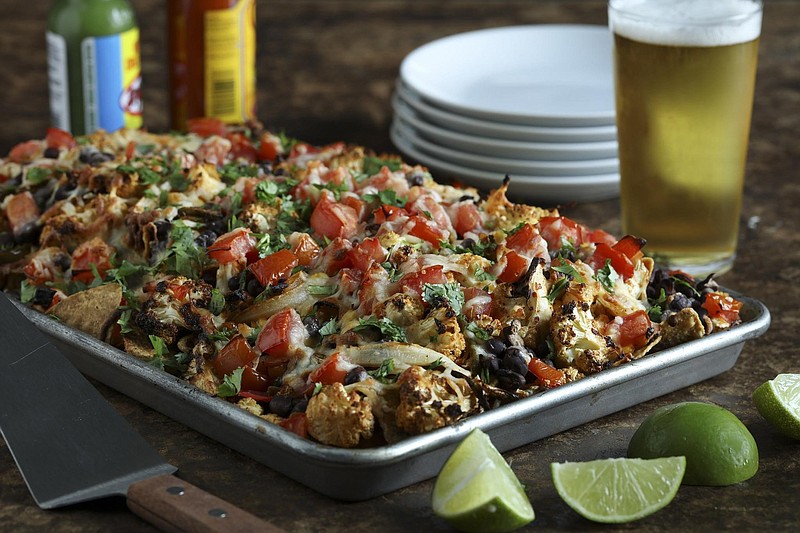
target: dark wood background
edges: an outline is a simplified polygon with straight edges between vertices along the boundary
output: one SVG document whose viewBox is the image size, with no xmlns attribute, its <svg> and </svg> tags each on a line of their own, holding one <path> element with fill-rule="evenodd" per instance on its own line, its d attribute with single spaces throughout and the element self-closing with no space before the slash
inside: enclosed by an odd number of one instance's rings
<svg viewBox="0 0 800 533">
<path fill-rule="evenodd" d="M 762 455 L 758 475 L 745 483 L 725 488 L 682 487 L 671 506 L 640 522 L 602 530 L 649 531 L 673 530 L 796 531 L 800 498 L 800 444 L 777 435 L 756 412 L 749 397 L 757 385 L 781 372 L 800 372 L 800 180 L 797 173 L 800 162 L 800 1 L 767 0 L 763 30 L 739 254 L 734 270 L 720 279 L 724 285 L 765 302 L 772 312 L 772 327 L 765 336 L 747 343 L 736 367 L 720 376 L 506 454 L 526 487 L 538 517 L 529 530 L 549 531 L 601 529 L 574 514 L 558 497 L 549 478 L 551 461 L 580 460 L 624 455 L 629 437 L 645 416 L 660 405 L 687 400 L 713 401 L 735 412 L 754 433 Z M 267 126 L 318 144 L 343 139 L 384 151 L 395 151 L 388 136 L 391 91 L 403 57 L 419 45 L 449 34 L 486 27 L 543 23 L 575 23 L 606 24 L 606 8 L 603 0 L 442 0 L 263 0 L 258 2 L 258 115 Z M 180 476 L 292 531 L 446 531 L 446 525 L 432 514 L 429 503 L 432 482 L 425 482 L 368 502 L 345 504 L 326 498 L 102 385 L 98 386 L 114 405 L 167 459 L 180 467 Z M 49 1 L 0 0 L 0 154 L 21 140 L 42 137 L 49 123 L 44 32 Z M 0 531 L 147 531 L 149 527 L 127 512 L 122 501 L 108 501 L 45 512 L 36 507 L 3 444 L 0 448 Z M 162 0 L 133 0 L 142 30 L 145 124 L 153 132 L 167 129 L 164 8 Z M 561 212 L 588 224 L 619 232 L 618 202 L 610 201 L 565 206 Z"/>
</svg>

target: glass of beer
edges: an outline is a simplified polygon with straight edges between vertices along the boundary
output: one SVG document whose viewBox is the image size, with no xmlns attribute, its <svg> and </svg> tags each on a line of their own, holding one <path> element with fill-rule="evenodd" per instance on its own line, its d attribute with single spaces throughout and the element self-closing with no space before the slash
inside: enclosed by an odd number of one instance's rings
<svg viewBox="0 0 800 533">
<path fill-rule="evenodd" d="M 761 0 L 609 0 L 609 26 L 614 35 L 614 63 L 618 136 L 621 182 L 621 204 L 623 232 L 647 239 L 647 251 L 661 267 L 681 270 L 696 277 L 730 270 L 735 257 L 756 73 L 757 56 L 763 6 Z"/>
</svg>

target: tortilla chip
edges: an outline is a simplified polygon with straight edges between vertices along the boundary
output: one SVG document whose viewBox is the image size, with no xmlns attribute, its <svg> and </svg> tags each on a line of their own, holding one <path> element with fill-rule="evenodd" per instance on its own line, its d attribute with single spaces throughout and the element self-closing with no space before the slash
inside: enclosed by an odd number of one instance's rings
<svg viewBox="0 0 800 533">
<path fill-rule="evenodd" d="M 657 347 L 660 350 L 688 342 L 703 337 L 706 333 L 706 329 L 702 320 L 694 309 L 690 308 L 685 308 L 667 318 L 660 326 L 661 340 Z"/>
<path fill-rule="evenodd" d="M 80 330 L 101 340 L 105 341 L 109 333 L 110 326 L 116 323 L 120 315 L 119 307 L 122 300 L 122 287 L 116 283 L 110 283 L 73 294 L 53 307 L 50 313 L 58 318 L 65 324 Z"/>
</svg>

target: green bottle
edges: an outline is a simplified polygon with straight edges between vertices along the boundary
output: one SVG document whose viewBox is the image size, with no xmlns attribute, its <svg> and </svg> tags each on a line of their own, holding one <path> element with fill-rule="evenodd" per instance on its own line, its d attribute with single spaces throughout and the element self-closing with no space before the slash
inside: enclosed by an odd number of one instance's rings
<svg viewBox="0 0 800 533">
<path fill-rule="evenodd" d="M 49 15 L 47 31 L 48 66 L 51 118 L 53 126 L 69 131 L 74 135 L 87 134 L 99 129 L 115 131 L 121 128 L 138 129 L 142 124 L 141 69 L 139 46 L 139 32 L 134 11 L 128 0 L 55 0 Z"/>
</svg>

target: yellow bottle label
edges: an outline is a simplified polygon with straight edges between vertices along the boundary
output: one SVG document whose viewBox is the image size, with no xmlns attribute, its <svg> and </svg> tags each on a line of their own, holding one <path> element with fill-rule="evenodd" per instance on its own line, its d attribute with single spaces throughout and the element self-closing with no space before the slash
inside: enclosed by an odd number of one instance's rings
<svg viewBox="0 0 800 533">
<path fill-rule="evenodd" d="M 143 123 L 142 116 L 143 108 L 141 94 L 141 72 L 140 49 L 140 38 L 138 28 L 134 28 L 120 34 L 120 41 L 122 64 L 123 91 L 119 102 L 124 114 L 124 124 L 127 129 L 140 129 Z"/>
<path fill-rule="evenodd" d="M 205 50 L 205 116 L 216 117 L 228 123 L 238 123 L 254 117 L 255 104 L 255 0 L 240 0 L 237 5 L 228 9 L 206 11 L 204 20 L 205 26 L 204 46 Z"/>
</svg>

